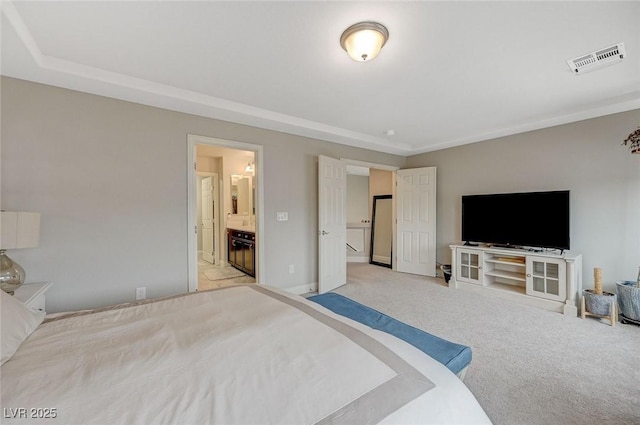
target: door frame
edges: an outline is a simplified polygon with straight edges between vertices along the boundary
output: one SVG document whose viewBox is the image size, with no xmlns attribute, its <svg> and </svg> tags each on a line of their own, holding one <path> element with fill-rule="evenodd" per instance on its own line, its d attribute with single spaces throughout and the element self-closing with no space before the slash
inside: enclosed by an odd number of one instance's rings
<svg viewBox="0 0 640 425">
<path fill-rule="evenodd" d="M 344 158 L 339 158 L 348 165 L 352 165 L 382 170 L 391 171 L 393 174 L 392 197 L 392 247 L 396 249 L 396 232 L 397 228 L 396 211 L 396 172 L 401 169 L 401 167 L 369 162 Z M 396 261 L 392 257 L 392 270 L 396 271 Z M 392 255 L 396 255 L 395 251 Z"/>
<path fill-rule="evenodd" d="M 255 158 L 255 172 L 254 176 L 256 187 L 256 227 L 255 231 L 256 237 L 255 245 L 256 271 L 256 283 L 261 284 L 264 278 L 264 270 L 265 262 L 263 258 L 264 248 L 264 239 L 261 235 L 264 225 L 263 146 L 255 144 L 228 140 L 192 134 L 187 134 L 187 233 L 188 245 L 187 249 L 188 259 L 188 283 L 187 288 L 188 292 L 196 292 L 198 287 L 197 240 L 196 235 L 197 229 L 196 194 L 196 145 L 209 145 L 254 152 Z"/>
</svg>

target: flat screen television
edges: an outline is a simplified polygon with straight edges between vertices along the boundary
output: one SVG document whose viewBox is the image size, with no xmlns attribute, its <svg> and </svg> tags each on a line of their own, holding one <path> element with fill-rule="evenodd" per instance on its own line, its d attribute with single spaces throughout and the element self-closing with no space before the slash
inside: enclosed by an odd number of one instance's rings
<svg viewBox="0 0 640 425">
<path fill-rule="evenodd" d="M 482 243 L 518 247 L 548 248 L 566 250 L 570 249 L 570 213 L 569 190 L 564 191 L 557 191 L 470 195 L 462 196 L 462 240 L 468 243 Z"/>
</svg>

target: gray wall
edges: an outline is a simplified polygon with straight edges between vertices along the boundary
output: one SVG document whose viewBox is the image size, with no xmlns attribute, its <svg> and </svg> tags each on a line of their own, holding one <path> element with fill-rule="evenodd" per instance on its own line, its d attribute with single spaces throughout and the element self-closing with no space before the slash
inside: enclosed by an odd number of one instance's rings
<svg viewBox="0 0 640 425">
<path fill-rule="evenodd" d="M 283 288 L 293 288 L 317 283 L 317 158 L 319 154 L 403 167 L 407 159 L 402 157 L 194 116 L 19 80 L 3 77 L 1 97 L 2 118 L 1 205 L 3 209 L 35 211 L 42 213 L 40 248 L 13 251 L 8 254 L 26 269 L 28 282 L 51 280 L 55 284 L 46 295 L 49 312 L 98 306 L 133 300 L 136 286 L 147 286 L 147 297 L 156 297 L 187 291 L 187 133 L 264 145 L 264 199 L 265 228 L 261 230 L 266 252 L 260 253 L 266 264 L 264 283 Z M 276 222 L 276 211 L 289 211 L 289 222 Z M 295 264 L 295 274 L 288 274 L 288 264 Z"/>
<path fill-rule="evenodd" d="M 353 175 L 348 174 L 347 177 L 347 223 L 361 223 L 362 220 L 370 220 L 369 203 L 369 176 Z"/>
<path fill-rule="evenodd" d="M 187 291 L 187 133 L 264 145 L 265 252 L 260 254 L 266 263 L 264 283 L 283 288 L 293 288 L 317 283 L 317 156 L 321 154 L 401 167 L 438 166 L 438 262 L 450 262 L 449 244 L 460 241 L 460 198 L 461 194 L 539 190 L 571 189 L 572 251 L 584 254 L 585 287 L 592 287 L 592 267 L 602 267 L 605 288 L 612 289 L 614 280 L 635 278 L 640 261 L 640 155 L 630 155 L 620 142 L 640 124 L 639 110 L 406 158 L 214 120 L 3 77 L 2 86 L 1 208 L 9 210 L 28 210 L 42 212 L 40 248 L 13 251 L 8 254 L 26 268 L 29 281 L 52 280 L 55 286 L 46 294 L 49 311 L 92 307 L 133 300 L 136 286 L 146 286 L 149 298 Z M 289 211 L 288 222 L 275 222 L 276 211 Z M 295 264 L 295 274 L 288 274 L 288 264 Z"/>
<path fill-rule="evenodd" d="M 616 280 L 636 279 L 640 263 L 640 155 L 632 155 L 620 142 L 640 125 L 640 110 L 627 112 L 439 151 L 413 156 L 407 159 L 407 167 L 436 166 L 438 174 L 437 213 L 437 260 L 442 263 L 450 263 L 449 244 L 460 242 L 461 195 L 470 194 L 569 189 L 571 208 L 571 252 L 583 254 L 583 287 L 593 288 L 593 267 L 603 268 L 603 286 L 610 291 L 614 290 Z"/>
</svg>

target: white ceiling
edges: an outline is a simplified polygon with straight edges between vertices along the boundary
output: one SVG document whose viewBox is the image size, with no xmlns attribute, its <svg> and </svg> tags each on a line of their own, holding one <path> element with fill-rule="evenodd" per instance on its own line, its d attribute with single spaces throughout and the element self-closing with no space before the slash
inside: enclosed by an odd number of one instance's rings
<svg viewBox="0 0 640 425">
<path fill-rule="evenodd" d="M 398 2 L 284 1 L 114 2 L 2 1 L 1 71 L 4 75 L 219 119 L 403 155 L 425 152 L 633 109 L 640 108 L 640 2 L 512 2 Z M 376 20 L 387 27 L 391 36 L 379 56 L 370 63 L 352 61 L 338 44 L 343 29 L 362 20 Z M 571 72 L 565 61 L 619 42 L 624 42 L 628 56 L 620 63 L 578 77 Z"/>
</svg>

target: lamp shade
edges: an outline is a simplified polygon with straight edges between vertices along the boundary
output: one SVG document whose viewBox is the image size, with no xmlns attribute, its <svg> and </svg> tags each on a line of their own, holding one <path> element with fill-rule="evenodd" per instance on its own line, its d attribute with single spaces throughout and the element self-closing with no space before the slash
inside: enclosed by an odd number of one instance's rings
<svg viewBox="0 0 640 425">
<path fill-rule="evenodd" d="M 13 249 L 30 248 L 38 247 L 39 243 L 40 219 L 40 214 L 32 212 L 15 212 L 1 211 L 1 228 L 0 249 L 5 250 Z"/>
<path fill-rule="evenodd" d="M 351 26 L 344 31 L 341 37 L 340 42 L 341 46 L 349 55 L 353 59 L 357 61 L 370 61 L 376 57 L 388 39 L 389 34 L 387 28 L 380 24 L 375 22 L 361 22 Z"/>
</svg>

